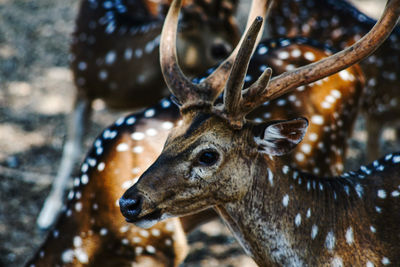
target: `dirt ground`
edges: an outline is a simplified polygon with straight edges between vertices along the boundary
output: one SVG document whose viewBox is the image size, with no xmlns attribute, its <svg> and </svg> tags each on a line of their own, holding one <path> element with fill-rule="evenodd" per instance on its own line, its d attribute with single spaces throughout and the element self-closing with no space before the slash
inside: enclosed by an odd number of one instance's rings
<svg viewBox="0 0 400 267">
<path fill-rule="evenodd" d="M 65 122 L 67 114 L 71 109 L 73 96 L 75 91 L 68 66 L 68 56 L 69 38 L 73 28 L 75 15 L 77 11 L 78 0 L 0 0 L 0 266 L 21 266 L 41 243 L 45 235 L 36 229 L 35 221 L 43 201 L 49 190 L 50 183 L 57 170 L 66 128 Z M 192 251 L 182 266 L 253 266 L 252 260 L 243 255 L 242 250 L 228 231 L 220 222 L 216 221 L 205 225 L 189 236 Z M 90 145 L 94 137 L 105 127 L 122 114 L 106 111 L 101 102 L 97 102 L 93 118 L 95 122 L 86 140 L 86 147 Z M 361 119 L 356 129 L 357 139 L 351 141 L 350 157 L 354 166 L 362 159 L 365 137 Z M 387 129 L 384 136 L 389 142 L 397 138 L 392 129 Z M 394 146 L 390 142 L 385 146 L 389 149 Z"/>
</svg>

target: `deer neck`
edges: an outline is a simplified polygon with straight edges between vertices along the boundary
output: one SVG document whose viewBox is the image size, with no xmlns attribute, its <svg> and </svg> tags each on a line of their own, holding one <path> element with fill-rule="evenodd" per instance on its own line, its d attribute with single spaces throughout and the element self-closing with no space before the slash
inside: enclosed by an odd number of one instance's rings
<svg viewBox="0 0 400 267">
<path fill-rule="evenodd" d="M 364 252 L 369 252 L 373 255 L 373 242 L 376 242 L 370 229 L 372 222 L 355 222 L 353 218 L 366 218 L 367 210 L 359 203 L 364 192 L 354 177 L 342 179 L 338 178 L 323 178 L 300 172 L 281 163 L 278 158 L 271 159 L 260 157 L 257 162 L 257 166 L 252 175 L 252 185 L 250 190 L 241 200 L 216 207 L 216 209 L 244 248 L 260 266 L 309 266 L 315 266 L 328 263 L 337 266 L 346 261 L 346 257 L 364 264 L 368 261 L 363 255 L 356 255 L 363 249 L 349 253 L 345 251 L 354 246 L 363 246 Z"/>
</svg>

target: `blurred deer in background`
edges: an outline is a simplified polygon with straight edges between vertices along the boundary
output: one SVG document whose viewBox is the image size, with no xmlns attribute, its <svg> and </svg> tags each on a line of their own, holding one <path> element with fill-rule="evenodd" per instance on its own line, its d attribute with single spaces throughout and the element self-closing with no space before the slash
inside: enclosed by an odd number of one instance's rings
<svg viewBox="0 0 400 267">
<path fill-rule="evenodd" d="M 163 262 L 165 266 L 177 265 L 187 254 L 187 246 L 182 232 L 187 233 L 200 224 L 216 216 L 209 211 L 181 218 L 179 223 L 175 218 L 166 223 L 158 224 L 147 231 L 141 230 L 125 222 L 120 215 L 118 206 L 114 205 L 123 191 L 136 182 L 138 178 L 143 172 L 158 156 L 168 133 L 181 119 L 178 108 L 167 99 L 142 112 L 126 116 L 105 130 L 94 142 L 94 146 L 81 167 L 81 175 L 74 180 L 75 189 L 68 195 L 69 199 L 63 214 L 45 242 L 27 266 L 72 265 L 86 264 L 92 266 L 97 264 L 125 266 L 133 263 L 151 266 L 156 266 Z M 363 79 L 359 67 L 351 67 L 345 71 L 351 80 L 342 79 L 341 75 L 337 74 L 308 86 L 299 87 L 296 91 L 269 102 L 258 108 L 249 115 L 257 121 L 266 118 L 280 119 L 290 115 L 311 117 L 310 128 L 313 128 L 306 137 L 307 141 L 287 157 L 287 162 L 314 173 L 335 174 L 342 171 L 343 153 L 357 111 L 357 107 L 363 87 Z M 262 41 L 255 51 L 256 56 L 252 59 L 245 81 L 246 86 L 254 82 L 255 78 L 269 66 L 273 68 L 275 74 L 318 60 L 333 53 L 328 47 L 304 38 Z M 253 5 L 253 10 L 263 10 L 263 1 Z M 224 81 L 227 73 L 220 72 Z M 327 139 L 331 145 L 326 147 Z"/>
<path fill-rule="evenodd" d="M 182 123 L 171 131 L 161 154 L 148 170 L 144 172 L 137 183 L 126 192 L 120 200 L 120 208 L 127 220 L 141 227 L 150 227 L 159 221 L 174 216 L 180 216 L 213 207 L 226 222 L 248 254 L 252 256 L 259 265 L 301 266 L 305 265 L 318 266 L 328 265 L 337 266 L 358 265 L 371 266 L 392 264 L 396 266 L 400 264 L 399 246 L 400 237 L 396 234 L 400 221 L 399 188 L 400 154 L 390 154 L 368 166 L 362 166 L 358 172 L 351 172 L 335 178 L 322 177 L 298 171 L 285 164 L 278 156 L 286 154 L 302 141 L 309 122 L 303 118 L 281 121 L 257 122 L 246 120 L 245 116 L 266 101 L 287 93 L 299 86 L 310 83 L 337 72 L 364 58 L 374 51 L 389 35 L 400 15 L 400 0 L 389 0 L 382 18 L 367 35 L 349 48 L 320 61 L 285 73 L 271 79 L 271 70 L 267 68 L 254 84 L 242 91 L 248 63 L 263 20 L 258 17 L 250 28 L 233 65 L 224 89 L 223 104 L 213 105 L 221 91 L 221 87 L 210 82 L 213 73 L 199 84 L 194 84 L 181 73 L 177 62 L 175 49 L 168 49 L 174 44 L 180 1 L 174 1 L 167 16 L 161 39 L 161 64 L 166 83 L 181 104 Z"/>
<path fill-rule="evenodd" d="M 342 49 L 354 43 L 371 29 L 375 21 L 344 0 L 284 0 L 276 3 L 271 12 L 270 23 L 271 34 L 275 37 L 283 37 L 304 36 L 328 43 L 338 49 Z M 373 160 L 380 152 L 380 138 L 384 123 L 398 128 L 400 121 L 400 96 L 398 87 L 400 83 L 400 28 L 396 27 L 390 36 L 374 54 L 360 62 L 362 68 L 366 78 L 366 93 L 361 107 L 366 118 L 366 125 L 368 136 L 367 151 L 368 159 Z"/>
<path fill-rule="evenodd" d="M 39 228 L 46 229 L 53 224 L 62 205 L 65 188 L 82 153 L 84 133 L 89 124 L 92 101 L 101 98 L 110 108 L 121 109 L 136 109 L 155 104 L 168 93 L 164 83 L 159 65 L 158 48 L 161 29 L 169 1 L 144 1 L 136 0 L 132 1 L 120 0 L 83 0 L 80 9 L 77 19 L 71 47 L 71 65 L 77 90 L 74 106 L 74 110 L 69 119 L 67 136 L 59 169 L 50 193 L 44 204 L 37 221 Z M 179 31 L 179 55 L 184 71 L 190 75 L 198 75 L 225 58 L 239 39 L 238 30 L 233 16 L 237 5 L 236 0 L 206 1 L 200 0 L 191 1 L 187 0 L 183 9 L 181 27 Z"/>
</svg>

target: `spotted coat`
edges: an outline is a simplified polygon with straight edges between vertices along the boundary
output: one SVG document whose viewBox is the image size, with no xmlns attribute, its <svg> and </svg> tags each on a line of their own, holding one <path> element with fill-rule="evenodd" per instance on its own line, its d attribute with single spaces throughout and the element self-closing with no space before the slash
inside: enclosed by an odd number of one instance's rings
<svg viewBox="0 0 400 267">
<path fill-rule="evenodd" d="M 277 2 L 271 13 L 269 25 L 271 30 L 271 35 L 275 37 L 283 37 L 304 36 L 324 42 L 338 49 L 349 46 L 366 34 L 372 27 L 377 22 L 361 12 L 345 0 L 285 0 Z M 374 54 L 359 63 L 366 77 L 366 92 L 361 106 L 367 118 L 368 142 L 368 152 L 370 161 L 379 153 L 379 144 L 378 140 L 383 123 L 387 122 L 397 126 L 400 115 L 398 85 L 400 81 L 400 47 L 399 43 L 400 37 L 400 27 L 396 27 L 390 36 Z"/>
</svg>

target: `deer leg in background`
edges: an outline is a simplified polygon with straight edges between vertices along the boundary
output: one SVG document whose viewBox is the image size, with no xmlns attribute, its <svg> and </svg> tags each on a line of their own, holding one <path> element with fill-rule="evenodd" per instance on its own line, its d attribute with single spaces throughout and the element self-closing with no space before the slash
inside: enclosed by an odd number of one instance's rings
<svg viewBox="0 0 400 267">
<path fill-rule="evenodd" d="M 78 93 L 75 99 L 73 112 L 68 119 L 68 131 L 59 168 L 53 183 L 49 194 L 44 203 L 37 220 L 37 224 L 41 230 L 48 229 L 54 222 L 58 216 L 64 202 L 64 196 L 74 170 L 82 156 L 83 139 L 87 128 L 86 128 L 90 120 L 90 116 L 92 111 L 91 106 L 92 101 L 85 97 L 81 97 Z"/>
</svg>

